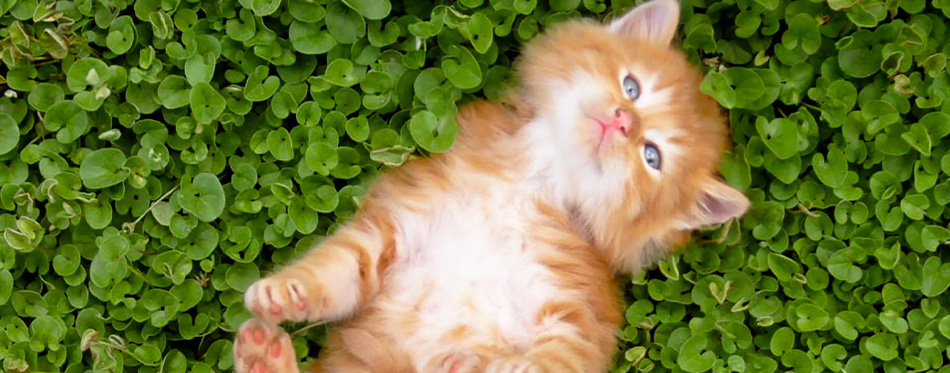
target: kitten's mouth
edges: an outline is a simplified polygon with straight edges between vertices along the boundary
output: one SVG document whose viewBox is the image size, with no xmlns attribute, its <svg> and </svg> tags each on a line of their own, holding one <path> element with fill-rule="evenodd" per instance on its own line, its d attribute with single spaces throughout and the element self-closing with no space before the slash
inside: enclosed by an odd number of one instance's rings
<svg viewBox="0 0 950 373">
<path fill-rule="evenodd" d="M 617 136 L 614 134 L 619 134 L 624 137 L 628 137 L 628 130 L 626 125 L 619 121 L 615 120 L 605 120 L 601 118 L 593 117 L 589 118 L 596 123 L 599 132 L 597 148 L 602 149 L 610 136 Z"/>
</svg>

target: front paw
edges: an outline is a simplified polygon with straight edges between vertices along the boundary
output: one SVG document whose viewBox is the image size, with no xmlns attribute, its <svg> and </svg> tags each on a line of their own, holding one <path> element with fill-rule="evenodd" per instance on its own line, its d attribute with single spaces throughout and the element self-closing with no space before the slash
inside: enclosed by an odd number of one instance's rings
<svg viewBox="0 0 950 373">
<path fill-rule="evenodd" d="M 240 327 L 234 346 L 235 373 L 299 373 L 296 357 L 290 337 L 275 325 L 264 322 L 258 319 L 250 319 Z"/>
<path fill-rule="evenodd" d="M 541 367 L 531 360 L 522 356 L 509 356 L 491 361 L 485 370 L 486 373 L 543 373 L 544 371 Z"/>
<path fill-rule="evenodd" d="M 327 303 L 326 296 L 319 286 L 312 284 L 305 284 L 296 278 L 274 275 L 259 280 L 252 284 L 245 294 L 245 307 L 260 318 L 276 324 L 285 321 L 293 321 L 318 320 L 322 315 Z"/>
</svg>

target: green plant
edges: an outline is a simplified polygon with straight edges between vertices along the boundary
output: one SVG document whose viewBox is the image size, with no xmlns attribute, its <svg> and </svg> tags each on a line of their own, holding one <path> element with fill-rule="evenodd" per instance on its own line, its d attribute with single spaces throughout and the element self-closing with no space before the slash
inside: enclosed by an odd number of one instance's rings
<svg viewBox="0 0 950 373">
<path fill-rule="evenodd" d="M 497 99 L 511 75 L 510 67 L 520 45 L 552 23 L 579 16 L 603 18 L 631 8 L 634 0 L 481 0 L 392 2 L 388 0 L 1 0 L 0 5 L 0 89 L 0 231 L 0 357 L 3 371 L 223 371 L 231 369 L 231 334 L 248 315 L 240 302 L 243 290 L 273 266 L 288 262 L 352 214 L 377 170 L 452 147 L 457 129 L 453 117 L 462 102 L 478 97 Z M 947 72 L 949 1 L 899 0 L 684 0 L 680 44 L 693 62 L 707 73 L 702 89 L 729 109 L 735 150 L 726 154 L 722 174 L 754 200 L 753 210 L 740 222 L 703 234 L 690 247 L 625 285 L 629 303 L 614 371 L 935 371 L 943 372 L 950 339 L 950 258 L 947 254 L 950 189 L 950 76 Z M 294 334 L 298 355 L 315 355 L 326 331 L 317 327 Z"/>
</svg>

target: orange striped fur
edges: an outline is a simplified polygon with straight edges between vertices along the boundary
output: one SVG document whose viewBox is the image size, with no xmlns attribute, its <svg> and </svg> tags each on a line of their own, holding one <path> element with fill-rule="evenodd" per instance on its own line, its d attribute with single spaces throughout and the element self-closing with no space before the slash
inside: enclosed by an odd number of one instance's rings
<svg viewBox="0 0 950 373">
<path fill-rule="evenodd" d="M 720 155 L 727 144 L 726 123 L 714 101 L 699 92 L 700 75 L 670 43 L 678 23 L 679 5 L 673 0 L 654 0 L 607 24 L 573 20 L 558 26 L 528 44 L 517 66 L 520 82 L 507 105 L 482 101 L 462 107 L 457 118 L 461 130 L 452 151 L 408 162 L 379 176 L 353 219 L 297 261 L 254 283 L 245 296 L 246 307 L 257 316 L 240 327 L 235 345 L 235 363 L 237 372 L 298 372 L 298 362 L 287 335 L 276 326 L 283 321 L 336 321 L 327 345 L 310 369 L 315 372 L 606 372 L 617 344 L 613 333 L 622 323 L 622 299 L 615 275 L 638 271 L 670 252 L 697 228 L 718 224 L 742 215 L 750 204 L 744 195 L 716 178 Z M 658 148 L 660 163 L 646 161 L 647 147 Z M 628 75 L 638 82 L 639 95 L 631 93 Z"/>
</svg>

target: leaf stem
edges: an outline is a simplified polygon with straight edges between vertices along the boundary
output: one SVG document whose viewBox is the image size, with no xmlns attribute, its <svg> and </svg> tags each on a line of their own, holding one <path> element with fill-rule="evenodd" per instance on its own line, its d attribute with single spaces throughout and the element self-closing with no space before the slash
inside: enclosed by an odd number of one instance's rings
<svg viewBox="0 0 950 373">
<path fill-rule="evenodd" d="M 156 285 L 152 283 L 151 283 L 147 277 L 140 271 L 138 269 L 131 265 L 130 265 L 126 260 L 125 265 L 131 272 L 135 274 L 143 280 L 143 282 L 144 282 L 150 286 L 154 287 Z"/>
<path fill-rule="evenodd" d="M 326 321 L 319 321 L 307 325 L 289 334 L 292 337 L 296 336 L 314 327 L 326 324 Z"/>
<path fill-rule="evenodd" d="M 808 216 L 814 218 L 818 218 L 819 216 L 810 211 L 808 208 L 803 205 L 804 204 L 799 203 L 797 206 L 798 210 Z"/>
<path fill-rule="evenodd" d="M 130 230 L 134 231 L 135 228 L 139 222 L 147 216 L 149 212 L 161 202 L 168 197 L 175 191 L 180 187 L 175 184 L 169 191 L 164 194 L 157 200 L 152 203 L 143 214 L 139 216 L 136 220 L 131 223 L 132 226 Z"/>
</svg>

